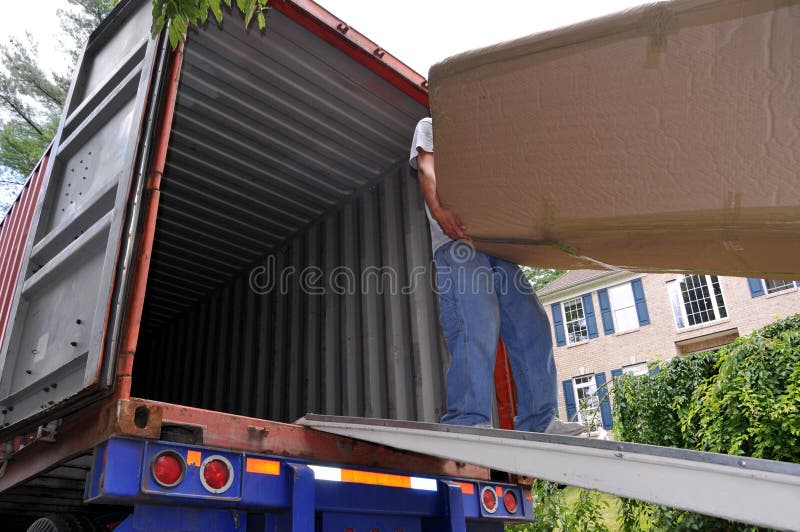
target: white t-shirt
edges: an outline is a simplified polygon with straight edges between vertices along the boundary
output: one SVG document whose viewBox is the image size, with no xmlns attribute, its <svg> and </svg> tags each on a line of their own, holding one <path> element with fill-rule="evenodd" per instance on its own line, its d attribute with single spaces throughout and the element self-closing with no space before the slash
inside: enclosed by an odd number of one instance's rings
<svg viewBox="0 0 800 532">
<path fill-rule="evenodd" d="M 429 116 L 419 121 L 415 129 L 411 146 L 409 163 L 414 170 L 418 169 L 417 164 L 418 150 L 420 149 L 433 154 L 434 150 L 432 124 L 432 120 Z M 448 242 L 453 240 L 445 234 L 436 220 L 432 217 L 426 202 L 425 209 L 429 221 L 430 227 L 432 247 L 434 254 L 437 249 Z"/>
</svg>

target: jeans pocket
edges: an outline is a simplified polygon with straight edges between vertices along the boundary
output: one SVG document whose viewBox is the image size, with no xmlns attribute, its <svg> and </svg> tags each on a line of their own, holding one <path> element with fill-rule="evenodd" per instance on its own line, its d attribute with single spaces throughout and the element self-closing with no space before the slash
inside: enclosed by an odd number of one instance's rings
<svg viewBox="0 0 800 532">
<path fill-rule="evenodd" d="M 463 329 L 463 321 L 458 302 L 455 297 L 450 294 L 439 294 L 439 306 L 440 322 L 445 338 L 450 338 L 460 333 Z"/>
</svg>

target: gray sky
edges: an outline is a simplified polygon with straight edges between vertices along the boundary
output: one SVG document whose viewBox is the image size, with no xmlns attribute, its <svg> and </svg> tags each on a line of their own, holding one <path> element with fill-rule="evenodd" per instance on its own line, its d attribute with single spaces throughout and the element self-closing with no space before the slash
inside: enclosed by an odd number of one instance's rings
<svg viewBox="0 0 800 532">
<path fill-rule="evenodd" d="M 487 3 L 474 0 L 316 0 L 324 7 L 426 77 L 431 65 L 456 53 L 560 27 L 622 10 L 645 2 L 640 0 L 508 0 L 497 2 L 494 9 L 487 8 Z M 4 42 L 12 35 L 23 39 L 26 31 L 30 32 L 39 44 L 39 54 L 42 65 L 51 70 L 64 72 L 70 60 L 60 45 L 60 26 L 57 10 L 68 5 L 65 0 L 5 1 L 0 22 L 0 40 Z M 16 194 L 15 187 L 0 186 L 0 205 Z"/>
<path fill-rule="evenodd" d="M 426 77 L 431 65 L 459 52 L 561 27 L 626 9 L 644 3 L 643 0 L 506 0 L 497 3 L 502 7 L 487 10 L 486 3 L 475 0 L 316 0 L 324 7 Z M 32 10 L 30 2 L 5 0 L 3 13 L 0 17 L 0 42 L 6 42 L 9 37 L 16 37 L 26 43 L 25 33 L 29 32 L 38 44 L 40 62 L 47 69 L 64 73 L 70 65 L 71 59 L 63 50 L 58 9 L 70 6 L 66 0 L 36 0 L 36 8 Z"/>
<path fill-rule="evenodd" d="M 426 77 L 431 65 L 455 53 L 555 28 L 622 10 L 645 2 L 637 0 L 508 0 L 497 2 L 494 9 L 487 8 L 488 3 L 475 0 L 317 0 L 321 5 Z M 5 1 L 0 19 L 0 37 L 4 42 L 9 35 L 23 35 L 26 30 L 31 32 L 40 43 L 39 51 L 43 62 L 52 68 L 59 69 L 65 60 L 60 51 L 58 36 L 60 29 L 56 9 L 66 5 L 65 0 L 37 0 L 33 3 L 21 1 Z"/>
</svg>

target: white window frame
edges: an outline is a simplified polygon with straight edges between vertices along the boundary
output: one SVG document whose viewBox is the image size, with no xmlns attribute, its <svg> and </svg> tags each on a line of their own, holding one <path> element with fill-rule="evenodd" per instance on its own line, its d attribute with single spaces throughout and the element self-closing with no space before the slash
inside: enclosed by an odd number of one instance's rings
<svg viewBox="0 0 800 532">
<path fill-rule="evenodd" d="M 776 290 L 770 291 L 767 285 L 767 279 L 761 279 L 762 287 L 765 295 L 771 295 L 775 294 L 788 293 L 797 290 L 798 286 L 798 281 L 784 280 L 782 281 L 790 283 Z"/>
<path fill-rule="evenodd" d="M 561 309 L 564 331 L 567 346 L 568 345 L 576 345 L 585 342 L 589 340 L 589 335 L 588 324 L 586 318 L 585 308 L 584 308 L 582 296 L 577 296 L 561 302 Z M 567 304 L 572 302 L 577 301 L 580 305 L 581 312 L 583 313 L 583 317 L 578 319 L 579 327 L 586 330 L 585 338 L 581 339 L 582 340 L 571 341 L 566 311 Z"/>
<path fill-rule="evenodd" d="M 593 420 L 595 425 L 600 426 L 602 425 L 600 410 L 600 403 L 597 391 L 596 379 L 594 374 L 587 374 L 572 378 L 573 384 L 573 392 L 576 410 L 576 421 L 585 424 L 590 424 Z M 581 400 L 579 394 L 579 389 L 588 388 L 589 399 L 587 409 L 581 408 Z"/>
<path fill-rule="evenodd" d="M 643 363 L 632 364 L 621 368 L 623 376 L 628 374 L 636 376 L 648 374 L 647 362 L 641 362 Z"/>
<path fill-rule="evenodd" d="M 614 330 L 616 334 L 622 334 L 640 329 L 638 313 L 635 297 L 633 293 L 633 288 L 631 282 L 626 282 L 610 287 L 606 289 L 608 296 L 612 319 L 614 326 Z M 612 290 L 617 289 L 622 287 L 626 287 L 630 290 L 632 305 L 628 307 L 615 308 L 613 294 Z M 635 315 L 635 327 L 623 330 L 621 330 L 616 314 L 617 310 L 623 310 L 627 308 L 632 308 Z"/>
<path fill-rule="evenodd" d="M 713 275 L 687 275 L 679 274 L 675 279 L 666 283 L 668 299 L 673 312 L 675 325 L 678 330 L 683 330 L 706 326 L 715 323 L 729 319 L 728 305 L 721 284 L 719 276 Z M 686 303 L 680 290 L 680 284 L 686 277 L 698 277 L 703 279 L 710 292 L 710 298 L 715 319 L 693 324 L 689 324 L 689 320 L 686 311 Z M 716 277 L 719 288 L 723 306 L 725 310 L 726 316 L 720 317 L 720 309 L 716 295 L 713 291 L 713 284 L 712 277 Z M 678 296 L 680 300 L 679 308 L 683 325 L 678 324 L 678 317 L 675 313 L 676 309 L 673 302 L 673 285 L 678 292 Z"/>
</svg>

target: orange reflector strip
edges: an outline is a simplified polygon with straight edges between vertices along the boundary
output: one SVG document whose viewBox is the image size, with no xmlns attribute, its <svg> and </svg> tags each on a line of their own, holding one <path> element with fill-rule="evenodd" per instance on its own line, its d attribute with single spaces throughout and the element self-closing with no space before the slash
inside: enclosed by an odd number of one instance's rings
<svg viewBox="0 0 800 532">
<path fill-rule="evenodd" d="M 495 488 L 495 492 L 498 497 L 502 497 L 503 495 L 503 488 L 500 486 L 496 486 Z"/>
<path fill-rule="evenodd" d="M 246 472 L 253 473 L 280 476 L 280 462 L 276 461 L 252 458 L 248 457 L 246 463 Z"/>
<path fill-rule="evenodd" d="M 187 465 L 200 467 L 202 461 L 202 457 L 201 452 L 188 450 L 186 459 Z"/>
<path fill-rule="evenodd" d="M 454 482 L 461 487 L 462 493 L 467 495 L 471 495 L 475 493 L 474 484 L 470 483 L 462 482 Z"/>
<path fill-rule="evenodd" d="M 394 487 L 411 488 L 411 477 L 381 473 L 370 472 L 342 469 L 341 474 L 341 481 L 348 482 Z"/>
</svg>

